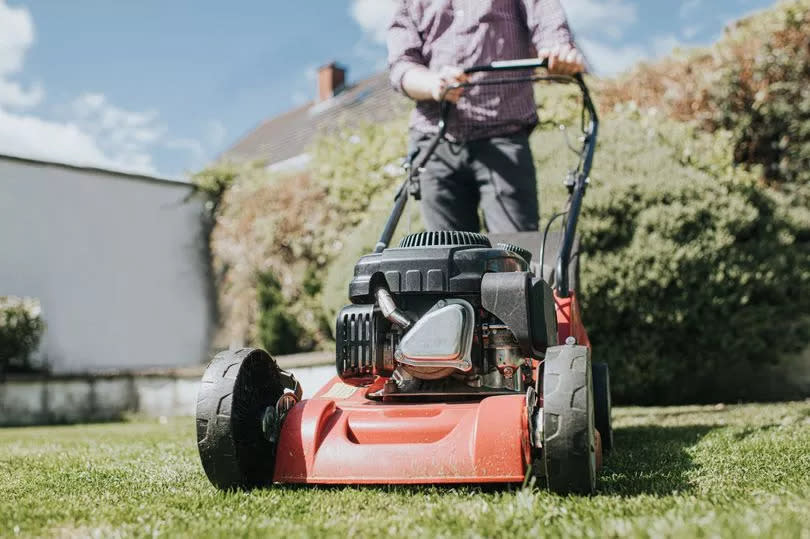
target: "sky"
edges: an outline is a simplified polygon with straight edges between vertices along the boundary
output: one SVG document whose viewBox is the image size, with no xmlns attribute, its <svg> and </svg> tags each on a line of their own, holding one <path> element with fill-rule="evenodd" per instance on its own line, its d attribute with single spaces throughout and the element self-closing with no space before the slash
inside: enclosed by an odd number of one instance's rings
<svg viewBox="0 0 810 539">
<path fill-rule="evenodd" d="M 233 0 L 229 2 L 210 0 L 0 0 L 0 154 L 12 155 L 176 178 L 182 178 L 206 165 L 262 121 L 314 98 L 317 67 L 334 60 L 347 67 L 350 84 L 385 68 L 385 28 L 397 0 Z M 597 74 L 618 73 L 640 60 L 657 58 L 674 50 L 715 42 L 729 22 L 773 4 L 774 0 L 562 0 L 577 39 Z"/>
</svg>

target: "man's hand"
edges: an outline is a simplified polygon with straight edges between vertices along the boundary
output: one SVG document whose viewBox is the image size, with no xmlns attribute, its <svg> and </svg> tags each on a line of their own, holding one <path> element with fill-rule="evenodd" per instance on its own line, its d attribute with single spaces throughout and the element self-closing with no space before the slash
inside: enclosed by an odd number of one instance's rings
<svg viewBox="0 0 810 539">
<path fill-rule="evenodd" d="M 434 74 L 435 78 L 431 92 L 432 98 L 436 101 L 440 101 L 447 87 L 453 84 L 468 82 L 468 77 L 461 68 L 450 66 L 444 66 L 439 72 Z M 457 102 L 463 93 L 464 88 L 456 88 L 448 92 L 444 97 L 445 100 L 453 103 Z"/>
<path fill-rule="evenodd" d="M 558 45 L 551 49 L 542 49 L 537 56 L 542 59 L 548 58 L 548 70 L 550 74 L 561 75 L 572 75 L 585 71 L 585 64 L 583 55 L 575 48 L 568 45 Z"/>
<path fill-rule="evenodd" d="M 469 78 L 459 67 L 445 67 L 436 72 L 421 66 L 409 69 L 404 75 L 402 81 L 402 87 L 406 94 L 415 100 L 420 101 L 430 100 L 439 101 L 447 87 L 453 84 L 466 82 Z M 456 103 L 463 93 L 464 88 L 458 88 L 448 92 L 444 99 Z"/>
</svg>

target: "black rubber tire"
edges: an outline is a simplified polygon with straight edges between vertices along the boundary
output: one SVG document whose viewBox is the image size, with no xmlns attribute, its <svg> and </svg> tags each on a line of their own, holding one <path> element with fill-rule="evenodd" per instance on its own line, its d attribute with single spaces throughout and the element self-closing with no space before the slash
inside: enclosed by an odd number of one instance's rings
<svg viewBox="0 0 810 539">
<path fill-rule="evenodd" d="M 257 349 L 242 349 L 235 352 L 225 351 L 214 357 L 204 373 L 197 400 L 196 419 L 198 448 L 203 467 L 211 483 L 222 490 L 249 489 L 264 486 L 272 482 L 275 459 L 275 446 L 264 437 L 262 429 L 262 416 L 267 407 L 275 404 L 283 393 L 283 389 L 277 364 L 267 352 Z"/>
<path fill-rule="evenodd" d="M 543 365 L 543 434 L 542 451 L 548 488 L 557 494 L 590 494 L 594 492 L 596 481 L 596 466 L 593 389 L 589 351 L 587 347 L 575 345 L 549 347 Z"/>
<path fill-rule="evenodd" d="M 592 362 L 592 369 L 594 400 L 595 427 L 599 431 L 601 438 L 603 454 L 607 454 L 613 449 L 612 410 L 609 371 L 607 364 L 603 362 Z"/>
</svg>

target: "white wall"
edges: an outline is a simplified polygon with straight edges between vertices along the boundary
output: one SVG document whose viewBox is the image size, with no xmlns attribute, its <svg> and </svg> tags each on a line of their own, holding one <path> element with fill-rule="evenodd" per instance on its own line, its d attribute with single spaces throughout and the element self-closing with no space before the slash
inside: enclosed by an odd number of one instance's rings
<svg viewBox="0 0 810 539">
<path fill-rule="evenodd" d="M 201 205 L 199 201 L 183 202 L 190 192 L 189 185 L 92 170 L 70 168 L 0 157 L 0 295 L 34 296 L 40 299 L 47 328 L 40 351 L 56 373 L 187 365 L 202 362 L 207 356 L 211 322 L 210 297 L 202 248 Z"/>
</svg>

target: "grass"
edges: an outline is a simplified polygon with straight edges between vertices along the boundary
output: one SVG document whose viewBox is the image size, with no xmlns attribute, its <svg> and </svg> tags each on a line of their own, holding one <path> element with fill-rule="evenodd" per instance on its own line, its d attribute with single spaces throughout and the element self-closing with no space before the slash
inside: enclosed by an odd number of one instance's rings
<svg viewBox="0 0 810 539">
<path fill-rule="evenodd" d="M 615 411 L 617 451 L 605 463 L 598 495 L 591 497 L 561 497 L 538 490 L 455 488 L 276 488 L 253 492 L 221 493 L 210 487 L 199 465 L 191 420 L 137 420 L 127 423 L 0 430 L 0 535 L 110 536 L 324 536 L 488 536 L 787 537 L 810 537 L 810 401 L 784 404 L 661 408 L 624 408 Z"/>
</svg>

